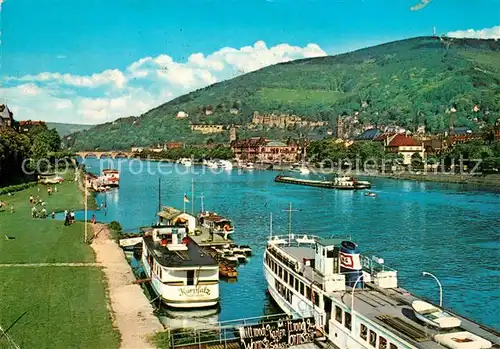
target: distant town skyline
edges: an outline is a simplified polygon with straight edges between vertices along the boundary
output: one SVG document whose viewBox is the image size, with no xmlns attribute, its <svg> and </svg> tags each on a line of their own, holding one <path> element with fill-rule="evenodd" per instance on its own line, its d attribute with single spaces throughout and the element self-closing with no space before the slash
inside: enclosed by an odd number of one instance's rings
<svg viewBox="0 0 500 349">
<path fill-rule="evenodd" d="M 245 2 L 188 0 L 184 1 L 148 0 L 140 2 L 132 0 L 85 1 L 79 0 L 72 1 L 0 0 L 1 11 L 2 87 L 1 96 L 19 120 L 40 119 L 45 121 L 94 124 L 112 121 L 117 118 L 141 114 L 175 97 L 204 86 L 283 61 L 341 53 L 394 40 L 433 34 L 434 26 L 439 33 L 457 37 L 500 38 L 500 2 L 496 0 L 354 0 L 350 1 L 254 0 Z"/>
</svg>

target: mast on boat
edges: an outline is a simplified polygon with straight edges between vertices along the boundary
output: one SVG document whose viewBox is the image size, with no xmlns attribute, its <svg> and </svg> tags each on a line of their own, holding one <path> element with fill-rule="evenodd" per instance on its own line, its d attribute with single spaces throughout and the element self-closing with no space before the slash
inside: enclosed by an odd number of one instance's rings
<svg viewBox="0 0 500 349">
<path fill-rule="evenodd" d="M 201 203 L 201 212 L 204 212 L 204 195 L 202 191 L 200 198 L 199 196 Z"/>
<path fill-rule="evenodd" d="M 288 230 L 289 242 L 291 241 L 292 237 L 292 212 L 299 211 L 297 210 L 292 209 L 292 202 L 289 203 L 289 207 L 287 210 L 283 210 L 289 213 Z"/>
<path fill-rule="evenodd" d="M 161 210 L 161 178 L 158 178 L 158 212 L 162 211 Z"/>
<path fill-rule="evenodd" d="M 269 227 L 270 231 L 269 236 L 269 241 L 273 240 L 272 239 L 273 233 L 272 212 L 270 214 L 270 220 Z"/>
<path fill-rule="evenodd" d="M 194 213 L 195 199 L 194 178 L 192 178 L 192 192 L 191 209 L 191 213 L 194 217 Z"/>
</svg>

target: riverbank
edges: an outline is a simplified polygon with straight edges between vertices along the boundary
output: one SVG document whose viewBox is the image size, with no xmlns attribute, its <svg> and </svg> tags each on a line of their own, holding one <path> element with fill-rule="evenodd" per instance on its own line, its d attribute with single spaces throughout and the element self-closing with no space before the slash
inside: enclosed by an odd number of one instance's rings
<svg viewBox="0 0 500 349">
<path fill-rule="evenodd" d="M 110 305 L 113 322 L 121 334 L 121 343 L 120 348 L 125 349 L 133 349 L 137 348 L 150 349 L 156 348 L 150 341 L 155 334 L 164 330 L 159 320 L 153 313 L 154 309 L 147 298 L 140 286 L 134 283 L 136 280 L 130 266 L 126 260 L 122 249 L 113 241 L 109 230 L 107 226 L 103 224 L 93 224 L 92 227 L 94 237 L 91 246 L 95 253 L 97 263 L 102 267 L 107 280 Z"/>
<path fill-rule="evenodd" d="M 5 329 L 15 322 L 21 315 L 26 313 L 8 332 L 9 338 L 21 348 L 89 348 L 119 348 L 119 332 L 113 327 L 107 307 L 106 286 L 102 269 L 94 264 L 95 260 L 92 249 L 84 242 L 84 223 L 78 222 L 66 227 L 62 222 L 48 218 L 44 219 L 32 218 L 30 196 L 36 197 L 45 202 L 47 213 L 83 208 L 82 196 L 74 180 L 76 174 L 72 171 L 65 174 L 65 182 L 52 187 L 58 189 L 49 196 L 47 186 L 39 185 L 7 195 L 1 195 L 0 200 L 7 204 L 0 211 L 0 280 L 0 325 Z M 10 344 L 4 336 L 0 341 L 0 348 L 11 348 Z"/>
</svg>

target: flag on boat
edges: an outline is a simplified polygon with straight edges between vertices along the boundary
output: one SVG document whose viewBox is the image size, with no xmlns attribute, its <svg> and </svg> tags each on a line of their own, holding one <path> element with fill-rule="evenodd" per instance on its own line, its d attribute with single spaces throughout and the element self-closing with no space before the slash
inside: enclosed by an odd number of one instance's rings
<svg viewBox="0 0 500 349">
<path fill-rule="evenodd" d="M 189 200 L 187 195 L 184 195 L 184 201 L 185 203 L 189 203 Z"/>
</svg>

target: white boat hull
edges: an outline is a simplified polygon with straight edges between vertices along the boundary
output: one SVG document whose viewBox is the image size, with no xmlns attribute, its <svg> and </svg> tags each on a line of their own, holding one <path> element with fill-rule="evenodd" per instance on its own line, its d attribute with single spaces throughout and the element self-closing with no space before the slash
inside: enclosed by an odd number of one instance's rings
<svg viewBox="0 0 500 349">
<path fill-rule="evenodd" d="M 211 307 L 217 305 L 219 302 L 219 285 L 218 283 L 210 285 L 185 285 L 173 286 L 163 283 L 154 272 L 152 272 L 150 267 L 143 255 L 142 261 L 146 275 L 151 279 L 150 285 L 155 293 L 162 301 L 166 305 L 173 308 L 178 308 L 187 309 Z"/>
</svg>

